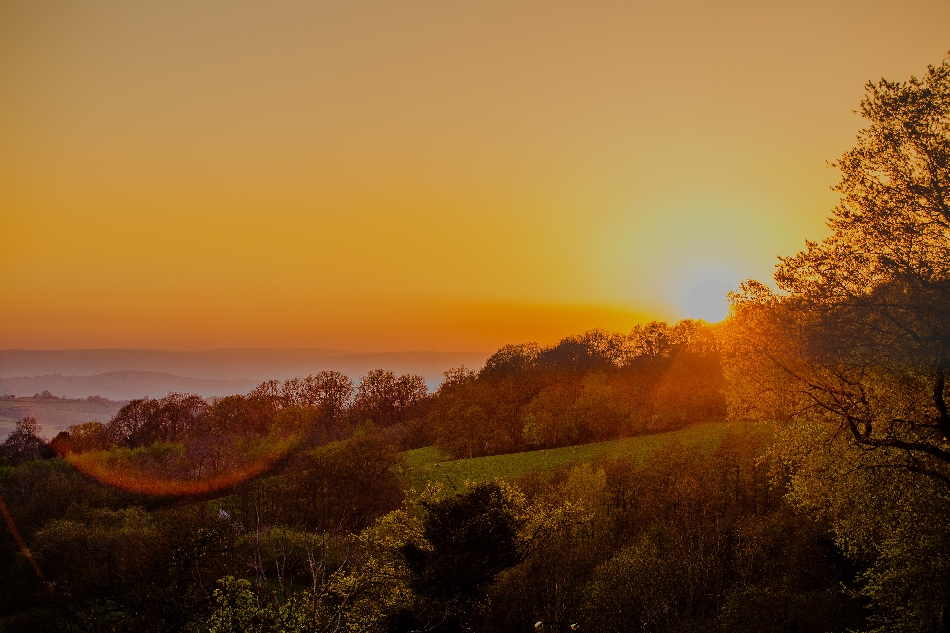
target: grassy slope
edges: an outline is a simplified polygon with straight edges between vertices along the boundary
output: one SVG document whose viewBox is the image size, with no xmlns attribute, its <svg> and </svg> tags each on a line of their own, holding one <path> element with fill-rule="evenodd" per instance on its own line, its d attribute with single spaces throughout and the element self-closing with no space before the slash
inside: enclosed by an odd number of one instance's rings
<svg viewBox="0 0 950 633">
<path fill-rule="evenodd" d="M 728 422 L 718 422 L 693 426 L 675 431 L 578 446 L 468 459 L 445 461 L 445 456 L 435 446 L 406 452 L 406 482 L 417 490 L 423 489 L 428 482 L 440 481 L 458 486 L 467 480 L 477 482 L 488 481 L 495 478 L 514 479 L 536 469 L 548 470 L 576 462 L 588 462 L 625 457 L 638 465 L 645 463 L 652 452 L 661 447 L 673 443 L 708 451 L 714 450 L 726 435 L 743 427 L 746 423 Z"/>
</svg>

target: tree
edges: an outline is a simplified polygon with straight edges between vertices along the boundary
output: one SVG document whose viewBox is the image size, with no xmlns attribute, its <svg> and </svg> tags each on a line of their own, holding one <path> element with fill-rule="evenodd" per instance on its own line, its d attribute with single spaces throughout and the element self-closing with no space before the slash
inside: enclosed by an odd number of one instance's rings
<svg viewBox="0 0 950 633">
<path fill-rule="evenodd" d="M 425 511 L 423 522 L 424 544 L 409 541 L 400 549 L 409 575 L 409 584 L 420 603 L 413 614 L 399 613 L 390 624 L 389 630 L 461 630 L 479 598 L 499 573 L 521 561 L 523 555 L 518 541 L 520 524 L 511 501 L 496 483 L 479 484 L 457 496 L 422 504 Z M 420 626 L 426 620 L 435 624 Z M 431 612 L 428 618 L 421 614 Z"/>
<path fill-rule="evenodd" d="M 642 356 L 652 358 L 668 356 L 672 353 L 673 343 L 673 330 L 667 323 L 659 321 L 653 321 L 646 324 L 635 326 L 630 333 L 629 337 L 635 356 Z"/>
<path fill-rule="evenodd" d="M 428 598 L 446 601 L 458 599 L 465 601 L 473 598 L 503 570 L 518 562 L 521 557 L 517 541 L 519 527 L 510 502 L 496 483 L 482 483 L 460 495 L 433 502 L 425 502 L 424 536 L 429 546 L 425 549 L 411 542 L 402 549 L 412 576 L 411 583 L 419 593 Z"/>
<path fill-rule="evenodd" d="M 833 234 L 793 256 L 780 259 L 775 279 L 783 294 L 772 294 L 764 285 L 749 281 L 733 297 L 733 313 L 728 327 L 729 373 L 733 384 L 732 412 L 769 409 L 792 421 L 784 434 L 784 458 L 793 475 L 792 495 L 800 504 L 829 516 L 840 546 L 869 565 L 863 591 L 880 607 L 879 630 L 946 631 L 950 625 L 950 552 L 945 545 L 950 501 L 950 394 L 947 383 L 950 368 L 950 57 L 918 79 L 869 83 L 859 111 L 869 124 L 858 135 L 856 145 L 834 164 L 842 173 L 836 189 L 842 196 L 828 223 Z M 900 586 L 902 609 L 880 598 Z M 912 535 L 915 542 L 942 545 L 914 549 L 895 534 Z"/>
<path fill-rule="evenodd" d="M 92 450 L 101 450 L 106 449 L 109 445 L 109 437 L 106 425 L 97 421 L 92 421 L 70 426 L 68 431 L 73 450 L 80 452 Z"/>
<path fill-rule="evenodd" d="M 332 371 L 324 371 L 302 378 L 295 378 L 285 381 L 281 387 L 275 380 L 262 385 L 269 392 L 263 400 L 274 404 L 273 425 L 277 429 L 300 432 L 304 435 L 308 444 L 317 444 L 338 438 L 342 429 L 342 423 L 353 401 L 354 387 L 350 378 L 338 372 Z"/>
<path fill-rule="evenodd" d="M 156 414 L 160 406 L 159 401 L 147 398 L 134 399 L 120 409 L 107 424 L 110 440 L 114 444 L 122 446 L 140 446 L 150 443 L 151 439 L 150 432 L 150 421 Z"/>
<path fill-rule="evenodd" d="M 488 358 L 480 372 L 481 375 L 489 376 L 517 372 L 524 372 L 532 366 L 542 350 L 537 343 L 530 343 L 505 345 Z"/>
<path fill-rule="evenodd" d="M 354 393 L 354 385 L 350 378 L 336 371 L 322 371 L 302 379 L 293 379 L 284 383 L 284 392 L 292 404 L 322 408 L 325 414 L 331 417 L 336 417 L 340 415 L 351 405 Z"/>
<path fill-rule="evenodd" d="M 583 378 L 583 388 L 579 396 L 572 405 L 574 416 L 581 428 L 581 433 L 596 441 L 603 441 L 613 436 L 619 435 L 623 419 L 629 414 L 624 409 L 622 401 L 617 397 L 605 374 L 601 372 L 592 372 Z"/>
<path fill-rule="evenodd" d="M 260 395 L 255 391 L 247 396 L 233 395 L 215 399 L 202 416 L 202 425 L 206 433 L 219 436 L 228 435 L 238 435 L 246 438 L 266 434 L 272 424 L 276 409 L 273 400 L 266 396 Z"/>
<path fill-rule="evenodd" d="M 35 418 L 27 416 L 17 421 L 15 429 L 0 445 L 0 459 L 9 460 L 14 466 L 31 460 L 48 458 L 54 456 L 55 452 L 38 436 L 39 426 Z"/>
<path fill-rule="evenodd" d="M 950 410 L 947 380 L 950 369 L 950 60 L 931 68 L 923 78 L 901 83 L 885 81 L 869 83 L 860 111 L 871 124 L 859 133 L 856 146 L 835 163 L 843 175 L 836 189 L 843 196 L 828 224 L 833 234 L 821 242 L 807 242 L 805 251 L 781 259 L 774 279 L 787 296 L 771 297 L 759 287 L 746 286 L 747 293 L 736 297 L 737 312 L 747 315 L 764 304 L 771 304 L 768 336 L 758 336 L 758 350 L 780 368 L 788 390 L 797 393 L 797 410 L 811 410 L 839 424 L 860 447 L 888 452 L 897 466 L 938 479 L 950 488 Z"/>
<path fill-rule="evenodd" d="M 396 471 L 401 462 L 401 456 L 381 429 L 370 422 L 357 428 L 351 437 L 321 446 L 298 456 L 287 469 L 284 503 L 288 513 L 300 516 L 300 522 L 312 528 L 324 531 L 339 527 L 350 529 L 362 529 L 379 516 L 399 506 L 404 496 L 403 485 Z"/>
<path fill-rule="evenodd" d="M 545 388 L 521 410 L 521 418 L 524 424 L 522 432 L 524 440 L 529 445 L 545 447 L 553 447 L 575 442 L 578 437 L 577 413 L 573 407 L 577 394 L 572 385 L 555 384 Z"/>
<path fill-rule="evenodd" d="M 135 447 L 148 445 L 156 441 L 175 442 L 182 440 L 198 431 L 199 421 L 209 406 L 201 396 L 192 394 L 170 393 L 163 398 L 156 400 L 145 398 L 133 400 L 119 410 L 107 425 L 111 441 L 117 445 Z"/>
<path fill-rule="evenodd" d="M 405 374 L 398 377 L 392 371 L 377 369 L 369 372 L 361 379 L 353 401 L 352 414 L 356 417 L 355 421 L 359 423 L 368 420 L 385 427 L 406 422 L 408 415 L 414 407 L 426 399 L 428 392 L 423 376 Z"/>
</svg>

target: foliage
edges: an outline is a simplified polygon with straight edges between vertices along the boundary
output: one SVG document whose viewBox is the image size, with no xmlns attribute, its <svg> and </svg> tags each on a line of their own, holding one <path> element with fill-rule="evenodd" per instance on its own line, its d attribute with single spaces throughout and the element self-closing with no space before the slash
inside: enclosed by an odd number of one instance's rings
<svg viewBox="0 0 950 633">
<path fill-rule="evenodd" d="M 671 326 L 660 321 L 637 327 L 628 335 L 596 330 L 565 338 L 549 348 L 531 344 L 505 346 L 492 355 L 480 371 L 447 373 L 444 385 L 430 401 L 424 429 L 415 436 L 437 444 L 456 457 L 471 457 L 514 452 L 536 447 L 549 448 L 674 429 L 690 424 L 722 419 L 725 415 L 724 385 L 716 329 L 701 321 L 685 320 Z"/>
<path fill-rule="evenodd" d="M 16 553 L 15 545 L 0 539 L 0 554 L 10 573 L 0 578 L 14 592 L 0 613 L 17 613 L 20 624 L 7 622 L 9 630 L 161 630 L 346 631 L 453 630 L 510 631 L 530 629 L 537 620 L 579 622 L 585 630 L 613 630 L 610 618 L 618 611 L 636 618 L 657 605 L 668 605 L 647 630 L 740 630 L 781 606 L 813 602 L 811 610 L 792 610 L 788 626 L 803 631 L 841 630 L 861 622 L 862 613 L 837 587 L 855 576 L 832 565 L 834 545 L 822 539 L 823 527 L 793 513 L 770 481 L 763 451 L 771 436 L 767 426 L 720 424 L 586 447 L 464 460 L 471 473 L 488 473 L 478 462 L 519 458 L 523 464 L 505 480 L 432 486 L 390 511 L 366 504 L 344 523 L 320 523 L 324 500 L 309 507 L 299 496 L 321 481 L 367 503 L 375 494 L 358 482 L 373 482 L 374 455 L 393 454 L 384 428 L 365 427 L 349 440 L 300 453 L 277 473 L 243 483 L 224 497 L 169 503 L 129 495 L 81 477 L 61 461 L 33 462 L 8 471 L 0 490 L 39 563 L 57 588 L 51 597 Z M 179 455 L 180 447 L 153 447 Z M 419 465 L 421 456 L 414 452 L 406 460 Z M 755 598 L 753 610 L 742 596 Z"/>
<path fill-rule="evenodd" d="M 828 223 L 833 233 L 821 242 L 807 242 L 805 250 L 781 260 L 774 278 L 784 294 L 775 294 L 758 282 L 747 282 L 733 298 L 733 313 L 724 336 L 733 415 L 772 415 L 790 420 L 776 453 L 791 476 L 793 501 L 829 519 L 840 547 L 866 566 L 860 591 L 877 609 L 876 630 L 928 631 L 946 630 L 950 607 L 946 582 L 949 554 L 947 532 L 950 486 L 950 420 L 947 378 L 950 367 L 950 84 L 950 59 L 909 81 L 868 83 L 859 111 L 869 124 L 858 135 L 856 145 L 834 164 L 842 173 L 836 190 L 843 196 Z"/>
<path fill-rule="evenodd" d="M 413 409 L 426 399 L 428 393 L 424 378 L 420 376 L 407 374 L 398 377 L 391 371 L 379 369 L 371 371 L 361 379 L 354 399 L 352 415 L 357 422 L 370 420 L 382 426 L 390 426 L 406 422 Z"/>
<path fill-rule="evenodd" d="M 38 435 L 39 426 L 35 418 L 25 417 L 17 421 L 15 428 L 0 445 L 0 464 L 7 463 L 16 465 L 33 460 L 51 457 L 54 453 Z"/>
<path fill-rule="evenodd" d="M 900 461 L 883 449 L 868 451 L 857 447 L 848 437 L 829 433 L 829 424 L 811 420 L 799 421 L 782 433 L 782 442 L 771 450 L 784 461 L 783 468 L 792 474 L 790 499 L 797 505 L 828 520 L 840 549 L 867 568 L 860 576 L 859 594 L 868 598 L 876 613 L 871 619 L 876 631 L 940 631 L 950 606 L 950 585 L 945 581 L 950 574 L 950 553 L 946 545 L 950 540 L 950 496 L 941 482 L 895 466 Z"/>
<path fill-rule="evenodd" d="M 287 514 L 294 517 L 297 523 L 322 532 L 334 529 L 359 530 L 366 527 L 379 516 L 398 507 L 404 497 L 403 488 L 398 471 L 402 458 L 384 431 L 370 422 L 359 427 L 351 437 L 324 445 L 298 455 L 287 467 L 281 499 Z"/>
<path fill-rule="evenodd" d="M 497 484 L 485 483 L 476 485 L 462 494 L 437 501 L 422 502 L 424 513 L 421 542 L 409 540 L 400 550 L 408 572 L 409 586 L 422 605 L 417 605 L 416 610 L 437 610 L 441 623 L 440 628 L 453 630 L 460 626 L 472 605 L 500 572 L 520 561 L 521 557 L 517 541 L 519 522 L 513 511 L 512 503 Z"/>
<path fill-rule="evenodd" d="M 950 361 L 950 183 L 950 60 L 929 69 L 924 78 L 902 83 L 883 81 L 869 85 L 860 110 L 870 125 L 859 134 L 857 145 L 837 162 L 843 176 L 837 188 L 843 197 L 829 222 L 833 234 L 820 243 L 808 242 L 806 250 L 781 260 L 775 279 L 788 296 L 772 297 L 759 286 L 736 298 L 741 316 L 769 307 L 768 331 L 752 338 L 750 345 L 781 369 L 787 389 L 799 393 L 797 410 L 813 409 L 840 425 L 857 444 L 870 448 L 891 448 L 901 467 L 950 483 L 950 425 L 946 381 Z"/>
<path fill-rule="evenodd" d="M 533 472 L 538 473 L 551 472 L 574 464 L 623 458 L 638 466 L 648 462 L 653 452 L 671 444 L 694 448 L 711 453 L 730 432 L 744 432 L 755 424 L 720 422 L 694 425 L 677 431 L 561 448 L 539 450 L 469 459 L 453 460 L 436 448 L 417 449 L 408 452 L 405 459 L 406 467 L 405 477 L 409 486 L 421 491 L 430 483 L 446 484 L 448 490 L 467 481 L 476 482 L 488 482 L 498 478 L 514 480 Z"/>
</svg>

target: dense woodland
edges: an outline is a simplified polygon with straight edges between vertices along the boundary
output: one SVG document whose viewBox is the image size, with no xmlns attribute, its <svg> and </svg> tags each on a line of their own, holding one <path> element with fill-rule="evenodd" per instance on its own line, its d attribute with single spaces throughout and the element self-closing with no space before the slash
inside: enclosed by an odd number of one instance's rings
<svg viewBox="0 0 950 633">
<path fill-rule="evenodd" d="M 862 622 L 862 602 L 841 592 L 835 583 L 855 580 L 853 565 L 837 551 L 826 527 L 803 518 L 785 501 L 783 484 L 773 479 L 765 453 L 773 427 L 739 427 L 710 454 L 673 445 L 639 469 L 623 459 L 532 473 L 518 481 L 410 491 L 404 485 L 402 450 L 435 442 L 451 457 L 520 451 L 664 431 L 725 416 L 723 365 L 713 327 L 689 321 L 672 326 L 654 322 L 625 336 L 594 331 L 551 347 L 509 346 L 494 354 L 480 371 L 453 370 L 436 393 L 428 395 L 420 377 L 372 371 L 355 386 L 343 375 L 328 371 L 299 380 L 263 383 L 250 394 L 214 400 L 180 394 L 130 402 L 107 424 L 83 423 L 43 444 L 27 420 L 4 444 L 8 461 L 19 465 L 5 469 L 2 494 L 43 575 L 39 576 L 12 537 L 4 535 L 5 627 L 18 630 L 296 630 L 531 630 L 538 621 L 606 631 L 649 630 L 763 630 L 822 630 L 832 621 L 842 627 Z M 211 480 L 257 458 L 269 444 L 283 447 L 279 456 L 251 478 L 192 494 L 176 494 L 175 483 Z M 110 486 L 89 476 L 83 460 L 92 457 L 126 477 Z"/>
<path fill-rule="evenodd" d="M 721 324 L 652 322 L 625 334 L 594 330 L 547 346 L 506 345 L 477 370 L 453 369 L 432 395 L 420 377 L 373 370 L 356 384 L 340 373 L 326 372 L 211 401 L 185 393 L 132 401 L 107 423 L 83 423 L 45 443 L 28 417 L 1 445 L 0 506 L 7 527 L 0 534 L 0 624 L 4 631 L 708 631 L 950 631 L 950 282 L 950 62 L 906 83 L 870 83 L 860 110 L 869 123 L 839 162 L 841 202 L 829 220 L 832 236 L 779 263 L 776 291 L 752 281 L 733 294 L 731 316 Z M 433 484 L 421 490 L 407 488 L 407 450 L 435 445 L 449 458 L 475 458 L 662 433 L 727 418 L 735 429 L 708 451 L 667 444 L 639 466 L 623 458 L 534 471 L 515 480 Z"/>
</svg>

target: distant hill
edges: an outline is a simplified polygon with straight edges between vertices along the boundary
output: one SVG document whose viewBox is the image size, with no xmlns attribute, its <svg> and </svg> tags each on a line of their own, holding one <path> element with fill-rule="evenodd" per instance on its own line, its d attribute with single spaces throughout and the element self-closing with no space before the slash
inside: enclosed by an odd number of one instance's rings
<svg viewBox="0 0 950 633">
<path fill-rule="evenodd" d="M 0 393 L 21 396 L 30 396 L 47 390 L 56 396 L 70 398 L 84 398 L 91 395 L 97 395 L 113 400 L 128 400 L 144 397 L 159 397 L 171 392 L 196 393 L 205 397 L 222 396 L 250 391 L 258 383 L 251 380 L 224 380 L 184 377 L 164 372 L 125 370 L 82 376 L 56 374 L 27 377 L 0 378 Z"/>
<path fill-rule="evenodd" d="M 15 426 L 16 421 L 27 416 L 36 418 L 41 427 L 40 435 L 50 438 L 72 425 L 90 421 L 106 422 L 126 403 L 122 401 L 114 401 L 106 399 L 90 400 L 27 398 L 18 398 L 11 400 L 0 400 L 0 440 L 4 439 Z"/>
<path fill-rule="evenodd" d="M 482 367 L 490 352 L 438 352 L 424 351 L 353 353 L 340 350 L 311 348 L 279 349 L 234 348 L 194 352 L 178 351 L 129 349 L 51 350 L 0 350 L 0 379 L 50 378 L 58 375 L 62 378 L 88 378 L 111 375 L 116 372 L 151 372 L 156 374 L 155 388 L 138 395 L 163 395 L 160 374 L 172 375 L 180 379 L 251 382 L 255 384 L 268 379 L 285 379 L 326 370 L 340 371 L 355 380 L 370 370 L 378 368 L 388 369 L 400 373 L 414 373 L 424 376 L 429 387 L 434 389 L 441 381 L 443 371 L 461 365 L 476 368 Z M 23 388 L 11 392 L 28 395 L 46 388 L 56 395 L 63 395 L 51 386 L 29 383 L 37 387 Z M 102 381 L 88 381 L 91 392 L 76 395 L 107 395 L 97 386 Z M 206 385 L 209 390 L 216 391 L 218 386 Z"/>
<path fill-rule="evenodd" d="M 8 349 L 0 351 L 0 378 L 57 374 L 70 375 L 92 375 L 125 370 L 164 372 L 181 376 L 191 376 L 214 379 L 256 379 L 261 371 L 270 372 L 276 369 L 297 368 L 318 364 L 324 359 L 349 356 L 343 350 L 311 349 L 219 349 L 196 352 L 140 349 L 106 349 L 38 350 Z"/>
</svg>

